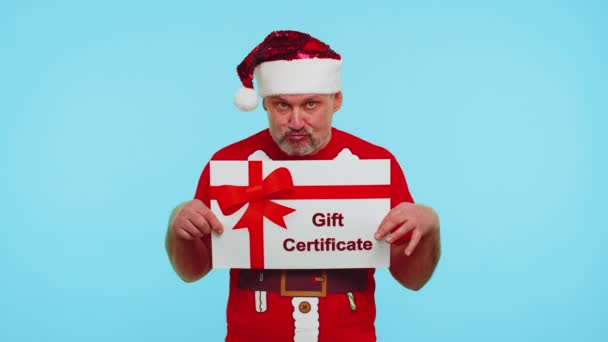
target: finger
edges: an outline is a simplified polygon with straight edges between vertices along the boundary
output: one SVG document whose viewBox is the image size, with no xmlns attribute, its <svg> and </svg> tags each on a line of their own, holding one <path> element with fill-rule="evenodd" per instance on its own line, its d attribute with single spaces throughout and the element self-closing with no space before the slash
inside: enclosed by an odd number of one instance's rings
<svg viewBox="0 0 608 342">
<path fill-rule="evenodd" d="M 414 230 L 413 231 L 412 236 L 405 250 L 405 255 L 410 256 L 413 252 L 421 239 L 422 235 L 420 229 L 416 229 Z"/>
<path fill-rule="evenodd" d="M 196 199 L 194 199 L 189 203 L 189 207 L 188 207 L 191 211 L 193 213 L 198 213 L 202 216 L 204 215 L 209 208 L 200 200 Z"/>
<path fill-rule="evenodd" d="M 175 231 L 175 234 L 179 237 L 186 240 L 192 240 L 195 238 L 185 230 L 181 228 L 177 228 Z"/>
<path fill-rule="evenodd" d="M 223 231 L 223 226 L 221 223 L 215 215 L 210 209 L 207 209 L 206 213 L 203 215 L 206 220 L 213 230 L 217 231 L 216 232 L 221 234 Z"/>
<path fill-rule="evenodd" d="M 380 240 L 386 236 L 391 231 L 396 227 L 404 223 L 405 222 L 405 218 L 400 219 L 398 213 L 400 209 L 393 208 L 383 219 L 378 228 L 374 236 L 376 240 Z"/>
<path fill-rule="evenodd" d="M 195 213 L 188 217 L 188 219 L 199 232 L 203 234 L 209 234 L 211 230 L 210 226 L 207 221 L 202 215 L 197 212 L 195 212 Z"/>
<path fill-rule="evenodd" d="M 179 222 L 181 223 L 180 227 L 194 237 L 202 237 L 203 233 L 188 219 L 184 219 L 183 223 Z"/>
<path fill-rule="evenodd" d="M 410 231 L 416 228 L 416 224 L 411 220 L 407 220 L 400 226 L 395 230 L 389 234 L 387 236 L 386 240 L 388 243 L 392 243 L 397 242 Z"/>
<path fill-rule="evenodd" d="M 218 233 L 223 233 L 223 227 L 221 223 L 214 214 L 202 201 L 198 200 L 193 200 L 193 209 L 204 217 L 213 230 L 214 230 Z"/>
</svg>

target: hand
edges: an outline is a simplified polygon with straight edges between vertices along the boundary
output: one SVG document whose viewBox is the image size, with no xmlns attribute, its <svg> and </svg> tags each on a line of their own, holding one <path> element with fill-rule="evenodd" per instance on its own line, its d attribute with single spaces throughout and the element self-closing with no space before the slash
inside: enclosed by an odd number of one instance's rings
<svg viewBox="0 0 608 342">
<path fill-rule="evenodd" d="M 221 234 L 223 231 L 223 227 L 217 218 L 209 208 L 201 201 L 197 199 L 195 199 L 184 204 L 172 223 L 170 228 L 174 234 L 183 239 L 190 240 L 204 236 L 206 234 L 210 234 L 212 230 L 213 230 Z"/>
<path fill-rule="evenodd" d="M 378 240 L 385 238 L 388 243 L 402 243 L 405 236 L 411 232 L 411 237 L 404 251 L 407 256 L 411 255 L 423 236 L 434 230 L 439 229 L 438 218 L 434 211 L 428 207 L 411 203 L 404 202 L 391 209 L 382 221 L 374 236 Z"/>
</svg>

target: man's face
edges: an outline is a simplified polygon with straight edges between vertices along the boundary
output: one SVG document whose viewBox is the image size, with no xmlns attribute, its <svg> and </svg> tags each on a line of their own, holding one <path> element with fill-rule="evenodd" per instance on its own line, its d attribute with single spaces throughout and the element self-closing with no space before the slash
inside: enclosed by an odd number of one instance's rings
<svg viewBox="0 0 608 342">
<path fill-rule="evenodd" d="M 315 154 L 330 141 L 333 114 L 339 109 L 342 103 L 342 92 L 329 95 L 310 94 L 282 95 L 269 96 L 264 99 L 264 107 L 268 114 L 270 133 L 273 139 L 282 150 L 289 155 L 299 156 Z"/>
</svg>

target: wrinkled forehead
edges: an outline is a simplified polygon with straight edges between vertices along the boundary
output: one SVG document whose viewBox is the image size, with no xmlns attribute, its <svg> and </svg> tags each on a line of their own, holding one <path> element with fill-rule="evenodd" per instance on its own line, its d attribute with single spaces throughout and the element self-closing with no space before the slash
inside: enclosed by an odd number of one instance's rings
<svg viewBox="0 0 608 342">
<path fill-rule="evenodd" d="M 273 101 L 282 101 L 291 103 L 302 102 L 313 100 L 318 100 L 318 101 L 331 98 L 334 94 L 280 94 L 278 95 L 270 95 L 265 97 L 264 100 Z"/>
</svg>

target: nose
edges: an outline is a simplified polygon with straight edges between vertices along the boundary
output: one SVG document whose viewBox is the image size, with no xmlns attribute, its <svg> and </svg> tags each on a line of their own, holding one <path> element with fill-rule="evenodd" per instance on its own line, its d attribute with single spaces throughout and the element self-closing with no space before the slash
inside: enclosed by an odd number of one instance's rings
<svg viewBox="0 0 608 342">
<path fill-rule="evenodd" d="M 289 128 L 293 130 L 297 131 L 303 128 L 304 126 L 304 122 L 302 116 L 301 110 L 296 106 L 295 105 L 291 114 L 289 124 Z"/>
</svg>

